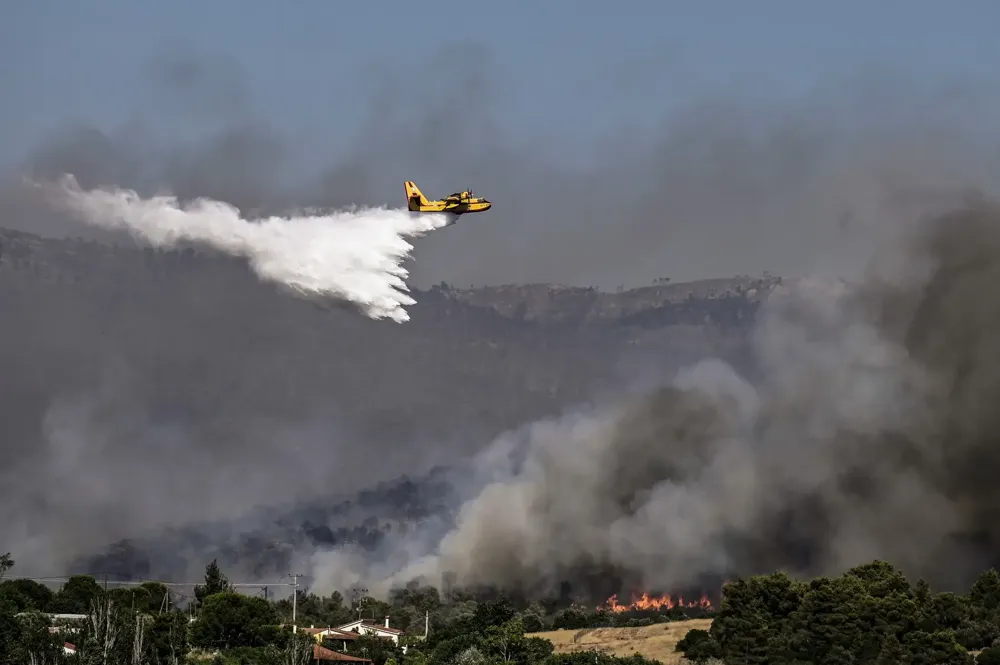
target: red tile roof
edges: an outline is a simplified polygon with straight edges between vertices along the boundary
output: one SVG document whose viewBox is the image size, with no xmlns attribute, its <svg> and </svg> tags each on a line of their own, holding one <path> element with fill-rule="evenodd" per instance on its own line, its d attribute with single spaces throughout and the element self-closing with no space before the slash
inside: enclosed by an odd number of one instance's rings
<svg viewBox="0 0 1000 665">
<path fill-rule="evenodd" d="M 339 661 L 343 661 L 365 663 L 372 663 L 373 661 L 369 659 L 354 657 L 328 649 L 317 644 L 313 646 L 313 660 Z"/>
</svg>

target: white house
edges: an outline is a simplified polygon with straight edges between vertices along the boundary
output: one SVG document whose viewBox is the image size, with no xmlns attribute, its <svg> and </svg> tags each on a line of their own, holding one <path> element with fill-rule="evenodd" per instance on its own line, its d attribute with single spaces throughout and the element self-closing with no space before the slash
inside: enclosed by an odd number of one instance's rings
<svg viewBox="0 0 1000 665">
<path fill-rule="evenodd" d="M 357 633 L 361 635 L 370 635 L 392 640 L 395 645 L 398 645 L 401 637 L 405 631 L 389 627 L 389 617 L 385 616 L 384 626 L 367 622 L 363 619 L 359 619 L 336 627 L 336 631 Z"/>
<path fill-rule="evenodd" d="M 348 642 L 352 642 L 360 637 L 359 633 L 353 632 L 343 631 L 330 627 L 317 627 L 313 625 L 308 628 L 300 627 L 297 630 L 312 636 L 321 645 L 325 641 L 341 642 L 341 651 L 347 651 Z"/>
</svg>

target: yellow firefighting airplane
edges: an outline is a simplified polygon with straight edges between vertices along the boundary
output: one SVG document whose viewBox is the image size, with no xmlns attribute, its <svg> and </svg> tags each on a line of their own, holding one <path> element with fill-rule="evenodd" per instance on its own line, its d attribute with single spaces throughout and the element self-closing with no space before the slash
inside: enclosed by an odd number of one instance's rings
<svg viewBox="0 0 1000 665">
<path fill-rule="evenodd" d="M 492 207 L 492 203 L 485 198 L 475 197 L 472 191 L 465 191 L 454 193 L 443 199 L 431 201 L 426 198 L 413 181 L 405 181 L 405 189 L 409 210 L 415 212 L 445 212 L 460 215 L 468 213 L 482 212 L 488 210 Z"/>
</svg>

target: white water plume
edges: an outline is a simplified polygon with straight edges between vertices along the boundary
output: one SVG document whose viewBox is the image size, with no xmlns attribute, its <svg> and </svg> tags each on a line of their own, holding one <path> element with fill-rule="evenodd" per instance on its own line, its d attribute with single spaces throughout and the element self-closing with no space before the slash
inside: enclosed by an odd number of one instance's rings
<svg viewBox="0 0 1000 665">
<path fill-rule="evenodd" d="M 111 229 L 124 229 L 159 248 L 173 247 L 185 241 L 205 244 L 228 254 L 247 258 L 256 274 L 264 280 L 280 283 L 304 295 L 327 297 L 356 304 L 372 319 L 390 318 L 401 323 L 410 319 L 403 306 L 414 304 L 405 281 L 409 272 L 401 265 L 413 248 L 406 238 L 418 237 L 449 224 L 450 215 L 412 213 L 404 209 L 368 208 L 323 214 L 268 218 L 250 221 L 241 217 L 239 210 L 228 203 L 201 198 L 182 206 L 174 196 L 141 197 L 136 191 L 121 189 L 82 190 L 72 175 L 64 176 L 57 185 L 47 186 L 54 200 L 78 214 L 89 224 Z"/>
</svg>

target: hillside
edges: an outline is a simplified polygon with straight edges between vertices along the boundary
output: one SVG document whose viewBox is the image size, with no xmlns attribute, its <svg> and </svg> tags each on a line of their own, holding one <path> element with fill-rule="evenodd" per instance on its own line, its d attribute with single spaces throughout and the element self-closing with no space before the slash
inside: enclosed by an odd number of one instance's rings
<svg viewBox="0 0 1000 665">
<path fill-rule="evenodd" d="M 451 485 L 436 475 L 426 491 L 422 473 L 435 466 L 451 467 L 483 449 L 498 434 L 649 379 L 692 359 L 714 354 L 744 364 L 747 331 L 758 307 L 779 279 L 742 277 L 654 286 L 610 294 L 587 288 L 539 284 L 456 289 L 444 284 L 414 293 L 408 324 L 373 321 L 342 307 L 294 298 L 257 279 L 242 261 L 192 249 L 170 252 L 0 231 L 0 406 L 0 440 L 8 463 L 0 473 L 5 503 L 33 508 L 0 515 L 18 539 L 33 543 L 45 574 L 60 570 L 73 557 L 122 538 L 163 534 L 165 528 L 201 523 L 226 524 L 262 505 L 281 506 L 238 527 L 214 527 L 196 537 L 175 532 L 181 543 L 158 549 L 157 558 L 120 551 L 114 571 L 187 573 L 204 567 L 203 555 L 217 546 L 229 552 L 225 559 L 255 558 L 277 541 L 284 552 L 298 540 L 365 542 L 388 522 L 398 524 L 439 514 Z M 403 474 L 415 479 L 370 489 Z M 354 494 L 370 488 L 366 501 Z"/>
<path fill-rule="evenodd" d="M 708 630 L 712 623 L 712 619 L 690 619 L 690 620 L 661 623 L 641 627 L 613 628 L 591 628 L 579 630 L 556 630 L 530 634 L 529 637 L 539 637 L 551 641 L 555 647 L 555 653 L 572 653 L 584 651 L 596 651 L 616 656 L 625 657 L 638 653 L 648 658 L 658 660 L 665 665 L 672 665 L 686 662 L 679 653 L 674 650 L 677 643 L 692 629 Z"/>
</svg>

